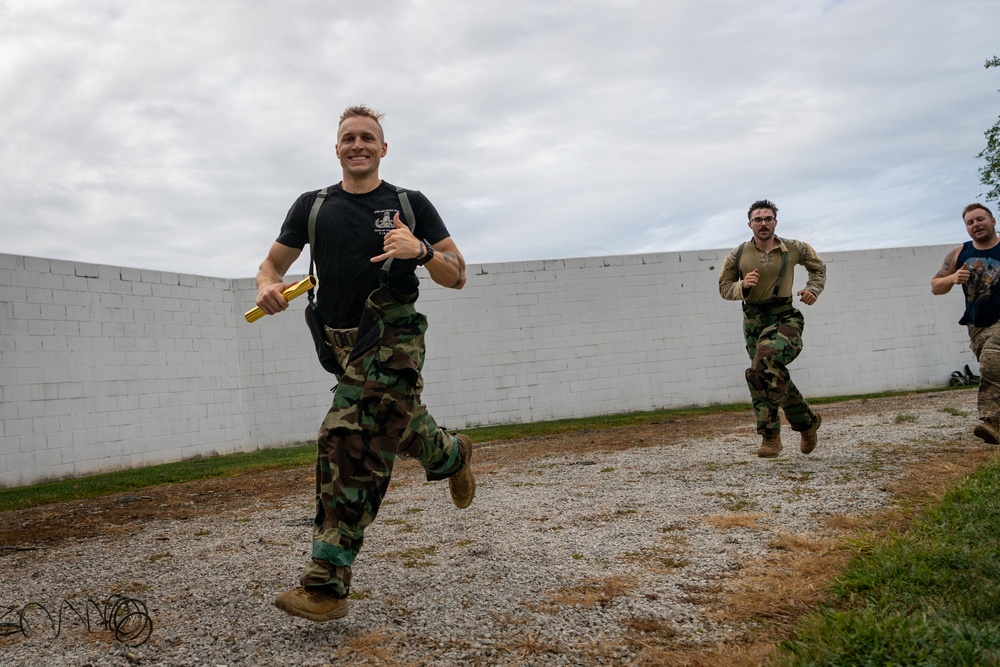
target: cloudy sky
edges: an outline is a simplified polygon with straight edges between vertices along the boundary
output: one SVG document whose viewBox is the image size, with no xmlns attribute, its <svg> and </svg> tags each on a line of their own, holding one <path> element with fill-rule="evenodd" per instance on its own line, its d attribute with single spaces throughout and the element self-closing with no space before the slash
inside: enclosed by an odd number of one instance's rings
<svg viewBox="0 0 1000 667">
<path fill-rule="evenodd" d="M 820 251 L 957 243 L 965 238 L 959 210 L 985 192 L 978 179 L 985 132 L 1000 116 L 1000 69 L 982 66 L 999 51 L 1000 2 L 993 0 L 705 0 L 371 0 L 364 2 L 281 0 L 0 0 L 0 235 L 0 252 L 225 277 L 252 277 L 295 197 L 341 179 L 334 153 L 336 120 L 344 106 L 364 102 L 382 111 L 389 149 L 380 174 L 389 182 L 423 191 L 435 204 L 469 263 L 733 247 L 748 235 L 745 212 L 750 201 L 767 196 L 780 206 L 778 234 L 809 241 Z"/>
</svg>

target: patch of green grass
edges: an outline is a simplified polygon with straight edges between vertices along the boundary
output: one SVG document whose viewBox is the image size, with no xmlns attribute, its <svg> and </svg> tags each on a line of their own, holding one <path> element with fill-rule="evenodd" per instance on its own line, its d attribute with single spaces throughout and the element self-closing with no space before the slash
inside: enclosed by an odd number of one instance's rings
<svg viewBox="0 0 1000 667">
<path fill-rule="evenodd" d="M 968 411 L 962 410 L 949 406 L 939 408 L 939 410 L 947 414 L 959 417 L 966 417 L 970 414 Z"/>
<path fill-rule="evenodd" d="M 739 494 L 728 492 L 710 492 L 705 494 L 718 497 L 723 500 L 722 507 L 731 512 L 739 512 L 758 508 L 759 504 L 751 498 L 747 498 L 745 494 Z"/>
<path fill-rule="evenodd" d="M 390 558 L 402 559 L 404 567 L 411 568 L 421 568 L 435 565 L 435 563 L 429 560 L 429 557 L 436 555 L 437 548 L 433 546 L 417 547 L 389 553 L 385 555 Z"/>
<path fill-rule="evenodd" d="M 898 413 L 894 419 L 894 423 L 900 424 L 901 423 L 909 423 L 916 422 L 918 418 L 914 415 L 905 413 Z"/>
<path fill-rule="evenodd" d="M 995 460 L 948 491 L 938 506 L 923 513 L 909 530 L 877 544 L 857 545 L 858 556 L 836 581 L 832 600 L 802 622 L 796 636 L 780 645 L 781 653 L 771 663 L 777 666 L 902 665 L 1000 665 L 1000 559 L 1000 460 Z"/>
<path fill-rule="evenodd" d="M 676 556 L 666 556 L 659 558 L 660 564 L 671 569 L 680 569 L 685 567 L 690 564 L 690 561 L 682 557 Z"/>
<path fill-rule="evenodd" d="M 51 503 L 85 499 L 157 486 L 242 474 L 259 470 L 295 468 L 315 464 L 315 445 L 302 445 L 293 447 L 262 450 L 246 453 L 199 458 L 173 463 L 145 467 L 9 489 L 0 489 L 0 512 Z"/>
</svg>

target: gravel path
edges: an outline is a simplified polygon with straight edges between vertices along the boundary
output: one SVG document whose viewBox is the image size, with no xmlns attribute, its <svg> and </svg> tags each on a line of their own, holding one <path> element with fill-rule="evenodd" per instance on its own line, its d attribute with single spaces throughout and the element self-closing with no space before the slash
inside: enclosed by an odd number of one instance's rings
<svg viewBox="0 0 1000 667">
<path fill-rule="evenodd" d="M 147 603 L 155 626 L 149 642 L 128 650 L 113 648 L 110 636 L 68 621 L 56 640 L 35 610 L 35 635 L 0 637 L 0 665 L 127 665 L 186 666 L 379 664 L 386 665 L 619 665 L 633 660 L 636 632 L 644 631 L 685 644 L 712 645 L 739 630 L 716 624 L 706 605 L 732 586 L 745 563 L 768 556 L 778 535 L 831 536 L 831 517 L 866 515 L 892 506 L 887 485 L 912 464 L 957 443 L 963 449 L 982 449 L 973 437 L 975 391 L 963 391 L 872 401 L 859 410 L 827 406 L 817 451 L 806 457 L 797 452 L 797 434 L 785 431 L 785 450 L 779 460 L 756 459 L 757 441 L 748 422 L 712 437 L 659 442 L 654 430 L 628 450 L 490 460 L 491 443 L 481 445 L 477 500 L 467 511 L 452 508 L 445 483 L 424 484 L 413 462 L 400 463 L 392 488 L 355 567 L 351 612 L 345 620 L 316 624 L 285 615 L 270 604 L 276 594 L 294 584 L 308 553 L 311 500 L 297 488 L 279 501 L 253 502 L 212 516 L 150 523 L 134 534 L 77 541 L 3 556 L 0 612 L 36 600 L 55 612 L 63 599 L 78 603 L 122 591 Z M 753 527 L 722 527 L 718 517 L 749 516 Z"/>
</svg>

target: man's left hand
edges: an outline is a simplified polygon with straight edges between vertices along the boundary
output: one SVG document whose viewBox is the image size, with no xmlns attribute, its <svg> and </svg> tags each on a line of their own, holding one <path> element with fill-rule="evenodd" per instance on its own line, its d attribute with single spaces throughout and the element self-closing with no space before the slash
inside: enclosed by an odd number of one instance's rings
<svg viewBox="0 0 1000 667">
<path fill-rule="evenodd" d="M 421 243 L 401 220 L 398 211 L 393 218 L 394 228 L 385 235 L 383 245 L 384 253 L 370 259 L 371 263 L 377 263 L 392 257 L 403 259 L 411 259 L 420 257 L 423 252 Z"/>
<path fill-rule="evenodd" d="M 817 299 L 816 295 L 810 291 L 806 290 L 800 290 L 797 294 L 802 302 L 807 305 L 811 305 L 815 303 Z"/>
</svg>

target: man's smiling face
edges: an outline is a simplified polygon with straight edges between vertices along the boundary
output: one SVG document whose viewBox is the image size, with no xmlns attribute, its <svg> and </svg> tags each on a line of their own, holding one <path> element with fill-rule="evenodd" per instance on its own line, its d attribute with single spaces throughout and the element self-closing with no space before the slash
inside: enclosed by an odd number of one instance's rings
<svg viewBox="0 0 1000 667">
<path fill-rule="evenodd" d="M 342 165 L 345 175 L 359 180 L 377 174 L 381 158 L 386 154 L 387 148 L 380 125 L 374 119 L 364 116 L 354 116 L 344 120 L 338 129 L 338 138 L 336 153 Z"/>
</svg>

